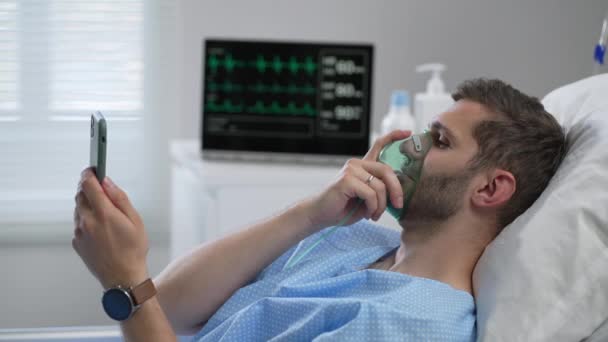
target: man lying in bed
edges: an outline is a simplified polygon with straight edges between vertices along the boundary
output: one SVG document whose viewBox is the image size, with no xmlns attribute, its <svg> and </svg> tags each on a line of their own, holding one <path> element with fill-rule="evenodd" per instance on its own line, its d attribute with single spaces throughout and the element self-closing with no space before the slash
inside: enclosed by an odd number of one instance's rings
<svg viewBox="0 0 608 342">
<path fill-rule="evenodd" d="M 88 168 L 83 172 L 76 198 L 74 248 L 104 288 L 141 286 L 134 297 L 144 304 L 130 317 L 120 323 L 127 341 L 168 341 L 174 339 L 174 331 L 180 334 L 196 334 L 199 341 L 288 340 L 405 340 L 470 341 L 475 339 L 475 308 L 471 276 L 476 263 L 485 248 L 503 228 L 529 207 L 541 193 L 556 170 L 565 151 L 565 137 L 559 125 L 538 101 L 497 80 L 477 79 L 463 82 L 453 96 L 456 102 L 450 109 L 438 116 L 432 127 L 434 143 L 425 160 L 421 179 L 401 223 L 402 233 L 381 228 L 364 219 L 377 220 L 387 207 L 387 198 L 397 209 L 403 206 L 403 193 L 397 177 L 390 167 L 376 161 L 381 148 L 389 142 L 409 137 L 410 132 L 396 131 L 380 138 L 362 159 L 350 159 L 334 181 L 324 191 L 297 203 L 277 215 L 217 241 L 207 243 L 168 266 L 155 280 L 159 295 L 142 299 L 141 288 L 149 287 L 146 257 L 148 246 L 144 225 L 123 191 L 106 178 L 101 186 Z M 346 226 L 337 230 L 293 268 L 284 267 L 302 239 L 300 250 L 309 248 L 324 228 L 334 225 L 349 213 L 359 198 L 365 200 Z"/>
</svg>

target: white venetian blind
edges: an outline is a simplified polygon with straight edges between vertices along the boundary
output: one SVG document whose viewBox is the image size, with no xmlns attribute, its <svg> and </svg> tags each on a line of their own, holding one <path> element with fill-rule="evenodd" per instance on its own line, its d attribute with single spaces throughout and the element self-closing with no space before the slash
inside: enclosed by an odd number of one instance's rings
<svg viewBox="0 0 608 342">
<path fill-rule="evenodd" d="M 0 121 L 14 120 L 16 118 L 10 116 L 11 112 L 17 109 L 17 100 L 18 86 L 17 77 L 19 73 L 19 65 L 17 62 L 17 57 L 19 53 L 17 41 L 17 3 L 13 1 L 0 2 L 0 112 Z"/>
<path fill-rule="evenodd" d="M 143 69 L 142 55 L 143 47 L 143 4 L 138 1 L 50 1 L 49 6 L 49 22 L 50 42 L 49 46 L 50 64 L 50 109 L 58 111 L 97 108 L 119 112 L 139 111 L 142 107 Z"/>
<path fill-rule="evenodd" d="M 129 192 L 132 199 L 137 197 L 141 187 L 138 176 L 143 134 L 144 5 L 142 0 L 87 1 L 83 0 L 0 0 L 0 222 L 70 221 L 74 205 L 73 199 L 80 172 L 88 163 L 90 113 L 99 109 L 108 119 L 108 164 L 107 173 Z"/>
</svg>

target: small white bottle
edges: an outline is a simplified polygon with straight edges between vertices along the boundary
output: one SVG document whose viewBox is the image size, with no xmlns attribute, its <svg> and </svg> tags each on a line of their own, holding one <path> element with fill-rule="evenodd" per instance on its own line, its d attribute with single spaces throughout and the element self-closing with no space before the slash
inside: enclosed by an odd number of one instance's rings
<svg viewBox="0 0 608 342">
<path fill-rule="evenodd" d="M 389 111 L 382 121 L 381 130 L 381 134 L 384 135 L 389 133 L 394 130 L 415 130 L 415 122 L 410 109 L 410 103 L 409 92 L 402 90 L 396 90 L 392 93 Z"/>
<path fill-rule="evenodd" d="M 445 86 L 440 73 L 446 70 L 445 65 L 438 63 L 431 63 L 420 65 L 416 68 L 416 72 L 433 72 L 427 84 L 425 93 L 417 93 L 415 96 L 415 105 L 416 133 L 420 133 L 424 131 L 436 116 L 449 108 L 454 102 L 450 94 L 445 91 Z"/>
</svg>

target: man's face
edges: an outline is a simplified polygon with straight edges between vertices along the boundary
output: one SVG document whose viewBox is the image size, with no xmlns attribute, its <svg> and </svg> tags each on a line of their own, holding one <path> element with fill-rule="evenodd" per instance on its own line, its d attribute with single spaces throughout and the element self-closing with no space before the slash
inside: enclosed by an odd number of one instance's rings
<svg viewBox="0 0 608 342">
<path fill-rule="evenodd" d="M 478 146 L 473 136 L 473 130 L 479 122 L 491 119 L 490 114 L 485 111 L 482 105 L 471 101 L 459 100 L 449 109 L 438 116 L 432 124 L 431 131 L 434 141 L 434 145 L 428 153 L 424 162 L 422 174 L 403 221 L 428 221 L 439 222 L 444 221 L 458 212 L 469 198 L 471 181 L 474 175 L 468 168 L 468 162 L 477 154 Z"/>
</svg>

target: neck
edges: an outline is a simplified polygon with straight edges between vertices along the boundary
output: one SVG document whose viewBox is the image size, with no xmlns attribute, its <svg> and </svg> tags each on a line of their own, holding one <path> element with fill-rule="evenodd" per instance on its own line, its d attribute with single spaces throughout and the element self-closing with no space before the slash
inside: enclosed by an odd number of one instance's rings
<svg viewBox="0 0 608 342">
<path fill-rule="evenodd" d="M 389 261 L 391 265 L 389 270 L 415 276 L 437 280 L 448 284 L 455 288 L 473 294 L 472 283 L 472 276 L 473 270 L 486 245 L 492 240 L 489 234 L 490 229 L 479 222 L 476 224 L 462 218 L 454 216 L 448 220 L 440 223 L 424 222 L 408 222 L 401 236 L 401 245 Z"/>
</svg>

